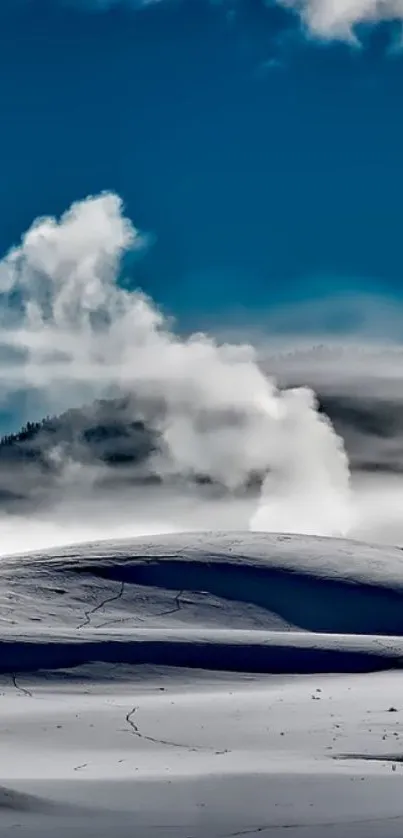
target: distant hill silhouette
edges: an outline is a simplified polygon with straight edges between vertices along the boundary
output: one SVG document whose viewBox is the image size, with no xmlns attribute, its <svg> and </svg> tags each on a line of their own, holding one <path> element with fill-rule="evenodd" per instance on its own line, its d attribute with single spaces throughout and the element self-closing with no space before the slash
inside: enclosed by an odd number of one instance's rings
<svg viewBox="0 0 403 838">
<path fill-rule="evenodd" d="M 67 464 L 92 467 L 96 473 L 95 480 L 101 483 L 106 478 L 116 486 L 121 481 L 138 484 L 178 481 L 181 477 L 168 467 L 160 469 L 164 454 L 163 440 L 158 430 L 164 414 L 164 405 L 154 402 L 138 402 L 133 398 L 99 400 L 88 406 L 68 410 L 59 416 L 47 417 L 37 422 L 28 421 L 18 432 L 5 435 L 0 441 L 0 501 L 3 507 L 16 501 L 40 504 L 56 493 Z M 329 416 L 338 432 L 344 439 L 353 470 L 403 472 L 403 410 L 400 402 L 387 402 L 326 394 L 320 401 L 319 409 Z M 194 476 L 182 475 L 183 480 L 199 484 L 211 483 L 204 474 Z M 257 489 L 263 475 L 255 474 L 249 484 Z"/>
<path fill-rule="evenodd" d="M 131 481 L 140 482 L 160 480 L 150 466 L 151 456 L 161 450 L 159 433 L 141 418 L 132 418 L 136 411 L 130 399 L 99 400 L 90 406 L 68 410 L 59 416 L 47 417 L 40 421 L 26 423 L 18 432 L 5 435 L 0 441 L 0 500 L 4 503 L 15 501 L 29 501 L 40 503 L 56 489 L 67 463 L 97 467 L 116 473 L 129 472 Z"/>
<path fill-rule="evenodd" d="M 5 462 L 23 463 L 34 461 L 46 469 L 52 470 L 57 467 L 58 457 L 54 454 L 62 448 L 65 455 L 83 462 L 98 460 L 109 465 L 138 464 L 146 460 L 158 446 L 158 434 L 147 427 L 144 421 L 132 418 L 131 407 L 128 399 L 98 401 L 89 407 L 70 409 L 59 416 L 47 417 L 37 422 L 28 422 L 17 433 L 5 435 L 0 441 L 0 465 Z"/>
<path fill-rule="evenodd" d="M 92 405 L 71 409 L 58 416 L 48 417 L 36 422 L 27 422 L 18 432 L 5 435 L 0 440 L 0 501 L 3 507 L 18 501 L 39 505 L 66 487 L 64 477 L 68 468 L 72 482 L 79 476 L 81 466 L 90 468 L 94 477 L 93 484 L 118 487 L 120 483 L 137 485 L 171 483 L 212 484 L 206 475 L 179 475 L 168 457 L 159 429 L 165 413 L 165 405 L 152 399 L 139 401 L 133 398 L 96 400 Z"/>
</svg>

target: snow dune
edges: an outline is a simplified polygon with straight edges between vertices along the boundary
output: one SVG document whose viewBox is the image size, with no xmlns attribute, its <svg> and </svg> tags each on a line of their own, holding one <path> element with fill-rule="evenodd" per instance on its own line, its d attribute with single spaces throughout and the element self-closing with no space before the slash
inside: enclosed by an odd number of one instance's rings
<svg viewBox="0 0 403 838">
<path fill-rule="evenodd" d="M 403 827 L 401 792 L 403 758 L 403 557 L 402 550 L 323 538 L 241 533 L 200 533 L 87 544 L 0 559 L 0 827 L 2 838 L 54 838 L 111 838 L 233 838 L 240 835 L 301 838 L 401 838 Z"/>
<path fill-rule="evenodd" d="M 92 662 L 144 664 L 231 671 L 273 673 L 342 672 L 367 671 L 402 666 L 403 659 L 403 555 L 401 550 L 332 539 L 251 533 L 232 533 L 175 535 L 115 542 L 101 542 L 22 556 L 3 557 L 0 564 L 0 611 L 2 622 L 0 669 L 2 673 L 77 666 Z"/>
</svg>

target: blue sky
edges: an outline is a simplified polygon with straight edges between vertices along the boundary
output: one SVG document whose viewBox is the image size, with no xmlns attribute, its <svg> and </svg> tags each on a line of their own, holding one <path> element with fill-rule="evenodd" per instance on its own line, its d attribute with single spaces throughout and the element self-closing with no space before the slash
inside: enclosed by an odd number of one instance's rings
<svg viewBox="0 0 403 838">
<path fill-rule="evenodd" d="M 130 266 L 132 279 L 184 322 L 210 317 L 225 320 L 233 310 L 243 310 L 246 318 L 282 302 L 356 291 L 402 295 L 403 55 L 396 47 L 400 36 L 396 21 L 359 29 L 361 49 L 331 37 L 325 41 L 302 31 L 300 18 L 279 4 L 252 0 L 216 4 L 204 0 L 164 1 L 140 10 L 137 3 L 118 3 L 95 14 L 81 1 L 3 0 L 0 13 L 0 104 L 2 119 L 0 138 L 0 248 L 6 250 L 39 214 L 59 214 L 73 201 L 105 189 L 119 191 L 135 224 L 155 236 L 155 244 L 141 261 Z"/>
</svg>

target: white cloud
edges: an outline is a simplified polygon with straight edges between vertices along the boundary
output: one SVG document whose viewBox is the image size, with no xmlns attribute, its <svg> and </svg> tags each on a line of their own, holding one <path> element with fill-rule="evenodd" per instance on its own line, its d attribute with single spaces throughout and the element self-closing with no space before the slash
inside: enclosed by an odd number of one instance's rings
<svg viewBox="0 0 403 838">
<path fill-rule="evenodd" d="M 335 39 L 356 42 L 355 29 L 357 25 L 366 23 L 375 24 L 384 21 L 403 21 L 403 0 L 267 0 L 268 4 L 274 2 L 298 14 L 307 30 L 315 37 L 323 39 Z M 86 12 L 102 13 L 117 7 L 125 7 L 135 11 L 151 5 L 175 3 L 175 0 L 55 0 L 60 6 L 69 7 Z M 233 13 L 240 0 L 205 0 L 206 4 L 228 6 L 229 10 Z"/>
<path fill-rule="evenodd" d="M 325 39 L 356 40 L 354 30 L 357 25 L 365 23 L 375 24 L 384 21 L 403 21 L 403 0 L 276 0 L 281 5 L 299 13 L 304 24 L 313 35 Z"/>
</svg>

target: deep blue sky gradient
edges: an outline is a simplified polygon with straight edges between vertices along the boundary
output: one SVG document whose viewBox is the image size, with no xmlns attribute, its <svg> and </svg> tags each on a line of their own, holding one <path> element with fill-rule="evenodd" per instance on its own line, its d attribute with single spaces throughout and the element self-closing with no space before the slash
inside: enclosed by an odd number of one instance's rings
<svg viewBox="0 0 403 838">
<path fill-rule="evenodd" d="M 242 308 L 264 310 L 275 302 L 356 289 L 400 295 L 402 290 L 403 102 L 403 55 L 389 49 L 395 35 L 390 26 L 363 33 L 364 46 L 360 51 L 338 44 L 324 46 L 304 38 L 293 15 L 258 0 L 238 0 L 236 16 L 229 19 L 225 8 L 200 0 L 157 4 L 140 12 L 121 7 L 93 15 L 52 1 L 3 2 L 0 13 L 0 249 L 7 249 L 39 214 L 59 214 L 73 201 L 108 188 L 119 191 L 136 226 L 155 234 L 156 244 L 140 264 L 132 265 L 133 283 L 140 284 L 161 303 L 185 320 Z"/>
</svg>

